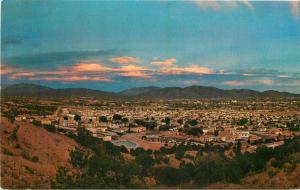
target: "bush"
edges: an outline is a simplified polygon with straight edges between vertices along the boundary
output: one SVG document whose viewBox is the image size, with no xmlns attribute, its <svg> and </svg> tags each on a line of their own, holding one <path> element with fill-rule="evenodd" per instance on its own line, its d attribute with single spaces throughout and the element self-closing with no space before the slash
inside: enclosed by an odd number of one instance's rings
<svg viewBox="0 0 300 190">
<path fill-rule="evenodd" d="M 9 140 L 13 141 L 17 141 L 18 140 L 17 135 L 18 127 L 14 128 L 14 129 L 12 133 L 9 137 Z"/>
<path fill-rule="evenodd" d="M 195 126 L 198 124 L 198 121 L 193 119 L 194 120 L 189 120 L 185 122 L 186 125 Z"/>
<path fill-rule="evenodd" d="M 84 152 L 77 147 L 74 147 L 76 148 L 72 151 L 70 153 L 71 162 L 73 166 L 82 168 L 83 167 L 87 164 L 88 156 L 84 153 L 86 152 Z"/>
<path fill-rule="evenodd" d="M 15 148 L 21 149 L 21 145 L 18 143 L 16 143 Z"/>
<path fill-rule="evenodd" d="M 23 150 L 21 154 L 21 155 L 24 159 L 31 160 L 30 156 L 27 152 Z"/>
<path fill-rule="evenodd" d="M 203 134 L 203 130 L 200 128 L 194 127 L 190 129 L 187 131 L 188 136 L 189 135 L 198 136 L 198 135 L 202 135 Z"/>
<path fill-rule="evenodd" d="M 99 118 L 99 122 L 108 122 L 108 120 L 106 116 L 100 116 Z"/>
<path fill-rule="evenodd" d="M 184 157 L 185 151 L 183 150 L 178 149 L 175 154 L 175 158 L 178 160 L 180 160 Z"/>
<path fill-rule="evenodd" d="M 44 125 L 43 127 L 49 132 L 56 132 L 56 127 L 53 125 Z"/>
<path fill-rule="evenodd" d="M 42 125 L 40 121 L 34 120 L 33 119 L 32 124 L 38 127 L 41 127 Z"/>
<path fill-rule="evenodd" d="M 148 169 L 152 167 L 155 163 L 155 162 L 151 155 L 143 154 L 139 155 L 137 155 L 135 159 L 137 163 L 143 167 L 144 169 Z"/>
<path fill-rule="evenodd" d="M 30 168 L 27 166 L 25 166 L 25 171 L 26 171 L 31 174 L 34 174 L 34 170 Z"/>
<path fill-rule="evenodd" d="M 31 159 L 31 161 L 36 163 L 37 161 L 38 163 L 39 159 L 37 156 L 33 156 Z"/>
<path fill-rule="evenodd" d="M 5 148 L 2 148 L 3 155 L 4 154 L 10 156 L 14 156 L 14 154 L 12 152 Z"/>
<path fill-rule="evenodd" d="M 177 185 L 181 183 L 181 179 L 180 172 L 178 172 L 178 169 L 171 167 L 162 167 L 164 168 L 160 168 L 156 169 L 155 173 L 155 177 L 161 184 L 172 185 Z"/>
<path fill-rule="evenodd" d="M 237 125 L 244 125 L 248 123 L 248 119 L 246 118 L 241 118 L 237 123 Z"/>
</svg>

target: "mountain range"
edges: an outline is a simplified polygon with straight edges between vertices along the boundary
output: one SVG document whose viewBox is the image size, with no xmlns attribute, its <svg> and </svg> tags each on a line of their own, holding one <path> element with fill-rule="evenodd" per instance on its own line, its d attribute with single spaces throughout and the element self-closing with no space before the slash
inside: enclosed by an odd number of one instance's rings
<svg viewBox="0 0 300 190">
<path fill-rule="evenodd" d="M 69 88 L 57 89 L 51 88 L 44 86 L 39 85 L 22 83 L 23 84 L 15 84 L 2 87 L 1 92 L 1 96 L 22 96 L 27 97 L 48 98 L 52 98 L 89 97 L 107 99 L 137 98 L 150 99 L 185 99 L 208 98 L 237 98 L 258 97 L 256 98 L 265 97 L 300 97 L 300 94 L 294 94 L 286 92 L 282 92 L 271 90 L 266 91 L 262 92 L 252 90 L 244 89 L 239 89 L 225 90 L 213 87 L 199 86 L 191 86 L 182 88 L 180 87 L 166 87 L 164 88 L 151 86 L 147 87 L 132 88 L 119 92 L 109 92 L 84 88 Z"/>
</svg>

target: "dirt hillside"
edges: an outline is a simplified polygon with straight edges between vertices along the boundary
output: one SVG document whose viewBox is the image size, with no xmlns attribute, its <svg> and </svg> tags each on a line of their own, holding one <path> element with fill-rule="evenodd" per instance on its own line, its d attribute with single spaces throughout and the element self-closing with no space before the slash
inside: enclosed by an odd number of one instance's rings
<svg viewBox="0 0 300 190">
<path fill-rule="evenodd" d="M 55 176 L 57 166 L 63 166 L 70 167 L 69 161 L 69 150 L 73 149 L 77 144 L 71 139 L 63 135 L 55 133 L 51 133 L 42 128 L 36 127 L 31 124 L 23 122 L 16 122 L 13 124 L 9 122 L 6 118 L 1 117 L 0 125 L 1 127 L 1 188 L 50 188 L 50 182 Z"/>
</svg>

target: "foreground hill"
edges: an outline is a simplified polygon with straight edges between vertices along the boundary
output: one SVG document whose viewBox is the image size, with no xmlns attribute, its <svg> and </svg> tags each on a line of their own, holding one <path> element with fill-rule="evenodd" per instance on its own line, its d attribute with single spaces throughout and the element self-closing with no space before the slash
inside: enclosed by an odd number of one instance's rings
<svg viewBox="0 0 300 190">
<path fill-rule="evenodd" d="M 297 164 L 294 169 L 293 171 L 286 171 L 283 169 L 278 170 L 280 169 L 273 168 L 269 166 L 268 172 L 263 172 L 256 174 L 250 175 L 242 179 L 240 183 L 238 184 L 227 183 L 221 182 L 214 183 L 207 186 L 204 188 L 211 189 L 265 189 L 289 189 L 294 188 L 296 189 L 300 187 L 300 164 Z"/>
<path fill-rule="evenodd" d="M 228 158 L 217 150 L 198 147 L 196 151 L 186 151 L 185 148 L 181 158 L 176 157 L 177 147 L 168 150 L 164 149 L 157 152 L 157 158 L 153 152 L 140 149 L 131 152 L 114 146 L 110 142 L 105 142 L 93 137 L 82 127 L 79 131 L 75 140 L 57 133 L 51 133 L 40 127 L 36 127 L 30 124 L 22 122 L 12 124 L 5 118 L 1 118 L 1 188 L 35 188 L 44 189 L 48 188 L 63 189 L 98 189 L 102 188 L 113 189 L 160 188 L 164 189 L 195 188 L 224 188 L 228 189 L 247 188 L 299 188 L 300 166 L 299 156 L 300 152 L 299 139 L 290 140 L 280 147 L 273 149 L 261 147 L 257 149 L 256 153 L 239 154 L 232 158 Z M 81 147 L 74 152 L 69 156 L 70 151 L 76 147 Z M 122 159 L 125 153 L 131 159 Z M 57 168 L 62 165 L 67 170 Z M 164 158 L 170 158 L 166 163 Z"/>
<path fill-rule="evenodd" d="M 22 122 L 13 124 L 9 122 L 6 118 L 1 117 L 1 188 L 51 188 L 51 182 L 55 177 L 57 167 L 60 166 L 70 167 L 69 158 L 69 150 L 73 150 L 76 145 L 75 141 L 63 135 L 56 133 L 51 133 L 42 128 L 34 126 L 30 124 Z M 19 128 L 15 127 L 19 124 Z"/>
<path fill-rule="evenodd" d="M 112 92 L 108 92 L 83 88 L 71 88 L 57 89 L 49 88 L 44 86 L 29 84 L 14 84 L 16 85 L 11 85 L 1 90 L 2 96 L 23 96 L 28 97 L 51 98 L 87 97 L 107 99 L 137 98 L 150 99 L 185 99 L 208 98 L 240 98 L 255 97 L 259 98 L 268 97 L 300 97 L 300 94 L 294 94 L 286 92 L 281 92 L 269 90 L 269 91 L 260 92 L 252 90 L 244 89 L 237 89 L 227 90 L 219 89 L 214 87 L 196 86 L 191 86 L 183 88 L 177 87 L 168 87 L 164 88 L 154 87 L 147 87 L 133 88 L 116 93 Z"/>
</svg>

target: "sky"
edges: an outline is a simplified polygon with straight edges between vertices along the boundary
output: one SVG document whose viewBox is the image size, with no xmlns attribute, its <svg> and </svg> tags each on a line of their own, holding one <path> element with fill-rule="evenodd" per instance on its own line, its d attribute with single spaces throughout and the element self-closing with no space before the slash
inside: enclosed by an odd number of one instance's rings
<svg viewBox="0 0 300 190">
<path fill-rule="evenodd" d="M 296 1 L 288 2 L 227 1 L 105 1 L 35 0 L 2 0 L 1 20 L 1 84 L 28 83 L 44 85 L 55 88 L 76 87 L 81 87 L 109 91 L 119 91 L 133 87 L 152 86 L 166 87 L 173 86 L 184 87 L 193 85 L 212 86 L 224 89 L 251 89 L 260 91 L 269 90 L 287 91 L 300 94 L 300 2 Z"/>
</svg>

